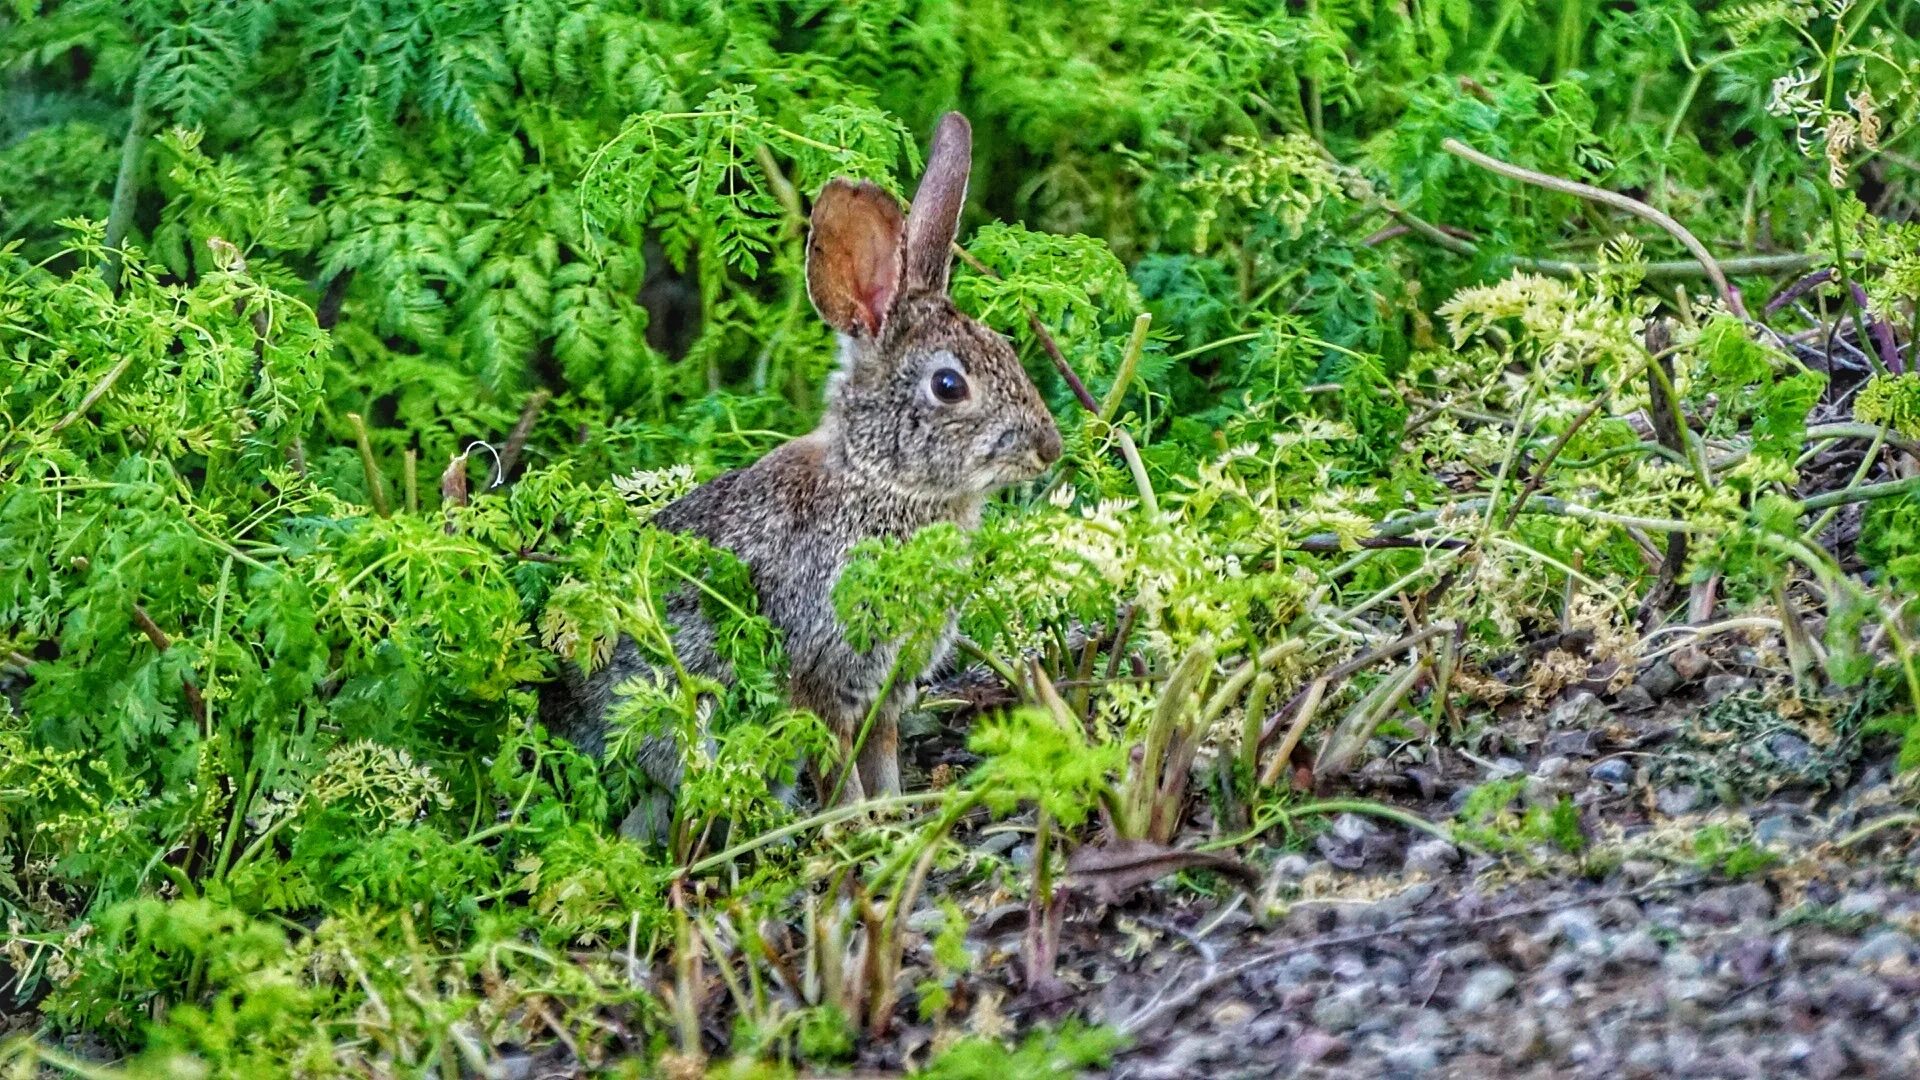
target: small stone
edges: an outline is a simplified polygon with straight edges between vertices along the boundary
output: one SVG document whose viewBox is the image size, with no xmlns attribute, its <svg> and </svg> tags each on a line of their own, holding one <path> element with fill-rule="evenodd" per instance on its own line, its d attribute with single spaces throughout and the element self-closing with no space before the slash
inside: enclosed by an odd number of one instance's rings
<svg viewBox="0 0 1920 1080">
<path fill-rule="evenodd" d="M 1657 700 L 1667 696 L 1679 688 L 1683 681 L 1682 677 L 1673 665 L 1663 658 L 1649 666 L 1639 677 L 1635 685 L 1646 691 L 1652 698 Z"/>
<path fill-rule="evenodd" d="M 1384 1063 L 1391 1072 L 1418 1075 L 1429 1073 L 1440 1067 L 1439 1052 L 1428 1042 L 1412 1042 L 1391 1048 L 1383 1055 Z"/>
<path fill-rule="evenodd" d="M 1755 883 L 1744 883 L 1705 890 L 1687 906 L 1687 914 L 1692 918 L 1723 925 L 1737 922 L 1763 920 L 1771 917 L 1774 905 L 1771 894 L 1762 886 Z"/>
<path fill-rule="evenodd" d="M 1752 680 L 1742 676 L 1727 674 L 1717 674 L 1705 678 L 1702 683 L 1702 690 L 1710 701 L 1744 691 L 1752 685 Z"/>
<path fill-rule="evenodd" d="M 1313 1024 L 1330 1032 L 1343 1032 L 1358 1026 L 1367 1016 L 1378 995 L 1372 985 L 1363 983 L 1322 998 L 1311 1010 Z"/>
<path fill-rule="evenodd" d="M 1682 681 L 1692 681 L 1704 674 L 1712 662 L 1704 650 L 1697 644 L 1689 644 L 1673 654 L 1672 666 L 1674 671 Z"/>
<path fill-rule="evenodd" d="M 1504 1029 L 1498 1050 L 1508 1062 L 1520 1063 L 1536 1059 L 1544 1049 L 1540 1022 L 1531 1011 L 1523 1011 L 1503 1021 Z"/>
<path fill-rule="evenodd" d="M 1222 1031 L 1238 1028 L 1246 1024 L 1255 1014 L 1256 1010 L 1247 1002 L 1236 999 L 1221 1004 L 1212 1011 L 1211 1019 L 1215 1028 Z"/>
<path fill-rule="evenodd" d="M 1627 687 L 1614 697 L 1614 705 L 1615 711 L 1635 713 L 1646 712 L 1655 708 L 1656 701 L 1652 694 L 1643 686 L 1636 684 Z"/>
<path fill-rule="evenodd" d="M 1626 784 L 1632 779 L 1633 769 L 1627 759 L 1615 757 L 1601 760 L 1593 765 L 1588 771 L 1591 778 L 1602 783 L 1615 784 Z"/>
<path fill-rule="evenodd" d="M 1873 890 L 1848 893 L 1832 908 L 1835 914 L 1847 919 L 1863 919 L 1878 918 L 1883 913 L 1885 906 L 1885 897 Z"/>
<path fill-rule="evenodd" d="M 1639 929 L 1626 934 L 1615 942 L 1610 953 L 1610 959 L 1621 964 L 1651 965 L 1662 962 L 1663 952 L 1659 944 L 1647 930 Z"/>
<path fill-rule="evenodd" d="M 1700 805 L 1702 793 L 1698 786 L 1690 784 L 1684 784 L 1669 788 L 1662 789 L 1655 794 L 1656 805 L 1661 813 L 1670 816 L 1679 816 L 1690 812 Z"/>
<path fill-rule="evenodd" d="M 1431 877 L 1443 877 L 1460 861 L 1460 852 L 1453 844 L 1438 838 L 1431 838 L 1412 844 L 1406 853 L 1405 868 L 1410 872 L 1423 873 Z"/>
<path fill-rule="evenodd" d="M 1626 881 L 1633 883 L 1647 882 L 1666 869 L 1665 864 L 1651 859 L 1627 858 L 1619 865 L 1619 872 Z"/>
<path fill-rule="evenodd" d="M 1339 982 L 1352 982 L 1368 971 L 1368 965 L 1365 955 L 1355 952 L 1343 952 L 1334 955 L 1328 966 L 1328 971 Z"/>
<path fill-rule="evenodd" d="M 1350 843 L 1362 842 L 1378 832 L 1379 827 L 1362 815 L 1350 813 L 1342 813 L 1335 817 L 1329 830 L 1330 834 L 1336 839 Z"/>
<path fill-rule="evenodd" d="M 1020 839 L 1020 833 L 1009 831 L 989 835 L 978 846 L 977 850 L 989 854 L 998 855 L 1003 854 L 1012 848 Z"/>
<path fill-rule="evenodd" d="M 1808 841 L 1808 833 L 1797 823 L 1795 815 L 1782 813 L 1765 817 L 1754 822 L 1754 839 L 1756 844 L 1764 848 L 1788 848 L 1805 846 Z"/>
<path fill-rule="evenodd" d="M 1410 1040 L 1425 1040 L 1429 1041 L 1444 1039 L 1453 1034 L 1454 1026 L 1440 1010 L 1429 1008 L 1415 1009 L 1411 1016 L 1406 1022 L 1401 1031 L 1402 1036 Z"/>
<path fill-rule="evenodd" d="M 1327 972 L 1328 964 L 1318 952 L 1304 952 L 1289 958 L 1281 967 L 1297 983 L 1302 983 Z"/>
<path fill-rule="evenodd" d="M 1616 896 L 1605 901 L 1600 907 L 1598 915 L 1603 924 L 1611 926 L 1628 926 L 1637 925 L 1642 916 L 1642 910 L 1638 902 L 1628 897 Z"/>
<path fill-rule="evenodd" d="M 1558 1012 L 1566 1009 L 1572 1005 L 1573 995 L 1565 984 L 1552 983 L 1546 985 L 1532 997 L 1531 1005 L 1543 1012 Z"/>
<path fill-rule="evenodd" d="M 1549 939 L 1561 941 L 1582 951 L 1598 952 L 1602 936 L 1598 919 L 1592 910 L 1584 908 L 1571 908 L 1556 913 L 1549 918 L 1544 929 Z"/>
<path fill-rule="evenodd" d="M 1552 729 L 1584 729 L 1600 727 L 1608 718 L 1608 710 L 1591 691 L 1580 690 L 1554 706 L 1547 717 L 1547 726 Z"/>
<path fill-rule="evenodd" d="M 1912 967 L 1915 943 L 1909 935 L 1897 930 L 1884 930 L 1868 938 L 1849 955 L 1849 963 L 1856 967 L 1882 974 L 1890 975 L 1900 973 Z"/>
<path fill-rule="evenodd" d="M 1837 1080 L 1848 1073 L 1848 1056 L 1844 1047 L 1829 1036 L 1815 1043 L 1803 1062 L 1807 1075 L 1815 1080 Z"/>
<path fill-rule="evenodd" d="M 1269 879 L 1275 883 L 1288 885 L 1298 882 L 1309 874 L 1313 868 L 1313 863 L 1305 856 L 1298 853 L 1289 853 L 1275 860 L 1269 871 Z"/>
<path fill-rule="evenodd" d="M 945 924 L 946 914 L 944 910 L 938 907 L 925 907 L 913 912 L 906 921 L 906 928 L 914 932 L 929 935 L 935 933 Z"/>
<path fill-rule="evenodd" d="M 1301 1064 L 1314 1064 L 1324 1061 L 1335 1061 L 1345 1056 L 1348 1050 L 1346 1041 L 1334 1035 L 1322 1031 L 1310 1029 L 1293 1039 L 1291 1046 L 1292 1057 Z"/>
<path fill-rule="evenodd" d="M 1877 978 L 1844 970 L 1835 973 L 1828 979 L 1825 989 L 1826 1002 L 1821 1008 L 1831 1013 L 1833 1005 L 1840 1005 L 1861 1013 L 1877 1014 L 1883 1010 L 1889 995 L 1886 984 Z"/>
<path fill-rule="evenodd" d="M 1710 1008 L 1718 1005 L 1728 997 L 1728 988 L 1718 980 L 1709 978 L 1670 979 L 1665 988 L 1665 996 L 1670 1005 L 1685 1003 Z"/>
<path fill-rule="evenodd" d="M 1555 780 L 1574 771 L 1574 765 L 1567 757 L 1555 755 L 1542 758 L 1534 767 L 1533 776 L 1545 780 Z"/>
<path fill-rule="evenodd" d="M 1444 966 L 1452 968 L 1464 968 L 1483 963 L 1490 959 L 1490 950 L 1486 943 L 1475 940 L 1444 950 L 1437 955 Z"/>
<path fill-rule="evenodd" d="M 1543 747 L 1545 754 L 1579 758 L 1591 757 L 1595 752 L 1595 733 L 1590 730 L 1555 731 L 1547 737 Z"/>
<path fill-rule="evenodd" d="M 1767 749 L 1774 759 L 1784 765 L 1794 768 L 1804 767 L 1811 758 L 1812 749 L 1807 740 L 1789 732 L 1780 732 L 1769 738 L 1766 744 Z"/>
<path fill-rule="evenodd" d="M 1684 980 L 1697 977 L 1704 971 L 1704 965 L 1698 956 L 1685 947 L 1676 947 L 1664 955 L 1660 962 L 1663 972 L 1675 980 Z"/>
<path fill-rule="evenodd" d="M 1337 921 L 1333 902 L 1322 900 L 1308 900 L 1287 906 L 1282 922 L 1288 931 L 1296 935 L 1309 936 L 1331 930 Z"/>
<path fill-rule="evenodd" d="M 1626 1075 L 1636 1077 L 1653 1077 L 1665 1075 L 1668 1065 L 1668 1056 L 1664 1047 L 1660 1043 L 1649 1040 L 1637 1043 L 1628 1051 L 1622 1064 Z"/>
<path fill-rule="evenodd" d="M 1479 1012 L 1489 1007 L 1509 992 L 1517 982 L 1514 974 L 1506 968 L 1498 965 L 1490 965 L 1476 970 L 1468 976 L 1456 999 L 1457 1006 L 1464 1011 Z"/>
</svg>

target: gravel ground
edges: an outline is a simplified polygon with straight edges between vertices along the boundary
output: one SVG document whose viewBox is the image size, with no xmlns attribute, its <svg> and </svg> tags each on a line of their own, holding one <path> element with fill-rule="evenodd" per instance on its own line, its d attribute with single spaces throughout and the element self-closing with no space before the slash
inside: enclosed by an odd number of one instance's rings
<svg viewBox="0 0 1920 1080">
<path fill-rule="evenodd" d="M 1730 884 L 1692 874 L 1663 881 L 1664 865 L 1630 862 L 1602 881 L 1477 887 L 1468 868 L 1428 878 L 1429 865 L 1459 857 L 1451 845 L 1431 840 L 1408 848 L 1406 884 L 1376 899 L 1321 898 L 1292 904 L 1280 925 L 1263 929 L 1231 916 L 1203 938 L 1196 927 L 1175 934 L 1187 947 L 1114 972 L 1093 1013 L 1135 1031 L 1138 1044 L 1112 1072 L 1121 1077 L 1575 1076 L 1580 1077 L 1908 1077 L 1920 1075 L 1920 973 L 1912 928 L 1920 925 L 1920 893 L 1878 880 L 1873 866 L 1834 866 L 1836 902 L 1784 904 L 1781 895 L 1800 886 L 1764 877 Z M 1338 876 L 1310 859 L 1286 859 L 1281 873 Z"/>
<path fill-rule="evenodd" d="M 1269 859 L 1262 890 L 1230 900 L 1201 899 L 1168 881 L 1116 908 L 1084 910 L 1067 928 L 1061 970 L 1072 991 L 1066 1009 L 1126 1029 L 1136 1041 L 1110 1072 L 1124 1078 L 1353 1077 L 1920 1077 L 1920 857 L 1906 823 L 1850 833 L 1913 807 L 1915 784 L 1892 776 L 1891 749 L 1850 732 L 1851 719 L 1784 718 L 1738 676 L 1684 689 L 1660 671 L 1607 699 L 1579 689 L 1488 738 L 1489 755 L 1440 750 L 1385 756 L 1358 779 L 1381 789 L 1372 796 L 1440 822 L 1452 816 L 1476 784 L 1521 777 L 1521 803 L 1545 807 L 1569 800 L 1587 842 L 1578 856 L 1542 842 L 1489 857 L 1379 817 L 1341 814 L 1304 849 Z"/>
</svg>

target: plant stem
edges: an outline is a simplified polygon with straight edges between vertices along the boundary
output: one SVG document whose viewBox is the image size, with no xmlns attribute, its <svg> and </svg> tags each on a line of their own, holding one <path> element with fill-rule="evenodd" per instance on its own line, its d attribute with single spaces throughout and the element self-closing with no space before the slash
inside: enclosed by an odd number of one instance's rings
<svg viewBox="0 0 1920 1080">
<path fill-rule="evenodd" d="M 1117 442 L 1142 501 L 1142 506 L 1151 518 L 1156 519 L 1160 516 L 1160 507 L 1142 458 L 1130 434 L 1122 427 L 1115 426 L 1111 429 Z"/>
<path fill-rule="evenodd" d="M 103 279 L 110 290 L 119 293 L 123 263 L 123 246 L 131 225 L 136 203 L 140 167 L 146 141 L 147 115 L 147 81 L 144 72 L 136 74 L 128 126 L 122 143 L 118 169 L 105 231 L 106 260 L 102 268 Z"/>
<path fill-rule="evenodd" d="M 1883 443 L 1883 438 L 1876 438 L 1868 448 L 1854 474 L 1847 485 L 1834 494 L 1857 491 L 1872 467 Z M 1825 509 L 1820 516 L 1803 534 L 1803 538 L 1809 543 L 1818 543 L 1818 538 L 1839 512 L 1841 504 L 1836 504 Z M 1886 429 L 1881 427 L 1880 431 L 1884 433 Z"/>
<path fill-rule="evenodd" d="M 1075 398 L 1085 410 L 1097 417 L 1100 413 L 1100 407 L 1068 362 L 1050 332 L 1034 313 L 1022 302 L 1022 308 L 1030 329 L 1066 383 Z M 1001 276 L 955 242 L 953 249 L 961 259 L 977 272 L 999 281 Z"/>
<path fill-rule="evenodd" d="M 369 497 L 378 516 L 385 518 L 391 515 L 381 475 L 377 467 L 363 417 L 359 413 L 348 412 L 346 418 L 353 429 L 367 482 Z"/>
<path fill-rule="evenodd" d="M 1495 159 L 1453 138 L 1448 138 L 1442 142 L 1443 149 L 1492 172 L 1535 185 L 1612 206 L 1648 220 L 1665 230 L 1694 256 L 1730 309 L 1744 321 L 1751 321 L 1742 301 L 1711 254 L 1693 234 L 1669 215 L 1641 201 L 1580 182 L 1552 176 Z"/>
<path fill-rule="evenodd" d="M 1852 486 L 1807 498 L 1800 507 L 1803 513 L 1822 510 L 1843 505 L 1896 496 L 1920 490 L 1920 474 L 1916 476 L 1856 487 Z"/>
<path fill-rule="evenodd" d="M 1142 312 L 1137 316 L 1117 373 L 1098 412 L 1100 420 L 1111 423 L 1118 413 L 1136 371 L 1152 320 L 1151 312 Z"/>
<path fill-rule="evenodd" d="M 897 795 L 871 799 L 859 804 L 833 808 L 759 835 L 678 869 L 673 876 L 677 878 L 686 878 L 723 866 L 742 855 L 814 828 L 824 827 L 854 818 L 875 810 L 937 802 L 950 796 L 951 790 L 943 790 Z"/>
<path fill-rule="evenodd" d="M 1606 400 L 1605 395 L 1596 394 L 1594 401 L 1562 432 L 1531 472 L 1519 493 L 1509 505 L 1502 523 L 1502 528 L 1510 528 L 1523 509 L 1526 502 L 1544 482 L 1546 474 L 1579 429 L 1594 416 Z"/>
<path fill-rule="evenodd" d="M 48 429 L 48 435 L 56 434 L 80 419 L 111 389 L 130 367 L 135 355 L 130 352 L 125 355 L 92 387 L 78 405 Z"/>
</svg>

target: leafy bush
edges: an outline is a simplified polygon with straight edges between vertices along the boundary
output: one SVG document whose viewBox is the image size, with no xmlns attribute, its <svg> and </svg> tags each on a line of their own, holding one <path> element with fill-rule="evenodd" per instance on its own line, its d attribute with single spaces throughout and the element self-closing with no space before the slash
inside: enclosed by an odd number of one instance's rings
<svg viewBox="0 0 1920 1080">
<path fill-rule="evenodd" d="M 1670 612 L 1688 586 L 1807 640 L 1787 589 L 1819 585 L 1827 679 L 1902 688 L 1882 722 L 1920 759 L 1915 611 L 1920 490 L 1900 479 L 1808 495 L 1807 448 L 1863 436 L 1840 420 L 1836 370 L 1790 331 L 1838 326 L 1870 379 L 1849 407 L 1875 449 L 1913 447 L 1914 182 L 1905 144 L 1920 113 L 1920 11 L 1890 2 L 1144 5 L 1133 0 L 813 3 L 65 0 L 0 13 L 0 902 L 11 996 L 36 1003 L 48 1036 L 86 1030 L 143 1063 L 240 1076 L 474 1068 L 527 1042 L 559 1040 L 586 1061 L 714 1053 L 685 993 L 704 957 L 760 973 L 763 925 L 799 926 L 813 957 L 904 920 L 931 868 L 978 870 L 948 836 L 965 808 L 1044 809 L 1071 842 L 1093 835 L 1112 795 L 1179 802 L 1199 742 L 1240 746 L 1239 798 L 1273 798 L 1285 755 L 1260 738 L 1264 697 L 1426 629 L 1295 713 L 1329 773 L 1408 707 L 1448 720 L 1516 695 L 1541 703 L 1577 677 L 1546 664 L 1509 686 L 1487 672 L 1544 625 L 1584 630 L 1626 660 L 1642 654 L 1638 603 Z M 936 113 L 969 113 L 979 146 L 956 299 L 1014 341 L 1061 422 L 1068 452 L 1053 477 L 999 500 L 976 536 L 941 530 L 868 552 L 835 596 L 858 635 L 926 640 L 948 601 L 963 601 L 967 638 L 1031 705 L 980 729 L 981 770 L 919 800 L 941 804 L 925 823 L 821 835 L 769 794 L 822 732 L 779 697 L 780 647 L 737 560 L 648 526 L 647 514 L 696 481 L 748 462 L 812 423 L 833 349 L 803 290 L 805 200 L 837 173 L 902 189 Z M 698 580 L 736 676 L 716 711 L 720 750 L 693 762 L 675 851 L 642 850 L 612 833 L 635 777 L 551 737 L 535 723 L 533 687 L 565 663 L 602 663 L 618 634 L 663 650 L 662 598 Z M 781 997 L 758 982 L 728 990 L 741 1050 L 776 1061 L 843 1059 L 853 1030 L 884 1033 L 895 991 L 852 981 Z M 1106 1034 L 1069 1028 L 1008 1048 L 962 1042 L 932 1069 L 951 1076 L 1097 1064 L 1116 1049 Z M 1524 170 L 1620 192 L 1682 220 L 1732 275 L 1722 291 L 1671 231 L 1574 192 L 1481 167 L 1449 139 Z M 628 737 L 695 719 L 694 686 L 666 682 L 621 717 Z M 1569 805 L 1513 826 L 1572 849 L 1581 837 Z M 1870 501 L 1857 553 L 1825 537 L 1834 507 Z M 15 1041 L 0 1058 L 63 1061 L 50 1042 Z M 922 1013 L 957 1034 L 938 980 Z M 882 908 L 874 922 L 823 900 L 853 894 Z"/>
</svg>

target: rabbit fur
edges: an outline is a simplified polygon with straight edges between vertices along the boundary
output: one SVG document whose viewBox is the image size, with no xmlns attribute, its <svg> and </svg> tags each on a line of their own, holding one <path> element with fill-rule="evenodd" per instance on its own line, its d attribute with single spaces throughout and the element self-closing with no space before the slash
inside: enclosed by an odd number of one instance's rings
<svg viewBox="0 0 1920 1080">
<path fill-rule="evenodd" d="M 838 788 L 844 801 L 899 792 L 898 720 L 922 671 L 901 672 L 881 702 L 899 647 L 885 642 L 863 652 L 850 645 L 833 609 L 832 591 L 854 545 L 868 538 L 903 539 L 936 522 L 976 526 L 987 496 L 1004 485 L 1034 478 L 1061 455 L 1061 435 L 1007 340 L 956 310 L 946 292 L 951 255 L 970 170 L 971 134 L 964 116 L 950 112 L 937 126 L 926 170 L 908 214 L 878 185 L 834 179 L 823 188 L 811 215 L 806 271 L 809 297 L 838 335 L 841 361 L 827 388 L 825 414 L 815 430 L 780 447 L 749 467 L 713 479 L 657 513 L 657 527 L 701 536 L 747 563 L 764 614 L 784 635 L 788 701 L 821 717 L 840 744 L 843 762 L 870 711 L 876 719 Z M 593 754 L 604 753 L 607 714 L 619 683 L 652 670 L 638 646 L 623 637 L 606 666 L 586 675 L 569 663 L 543 693 L 540 713 L 549 728 Z M 629 815 L 621 831 L 641 839 L 665 838 L 682 767 L 682 749 L 671 736 L 647 740 L 637 763 L 654 788 Z M 695 595 L 687 589 L 669 598 L 666 612 L 677 657 L 689 671 L 728 681 Z M 937 666 L 952 642 L 954 615 L 927 665 Z M 834 782 L 816 774 L 823 800 Z"/>
</svg>

